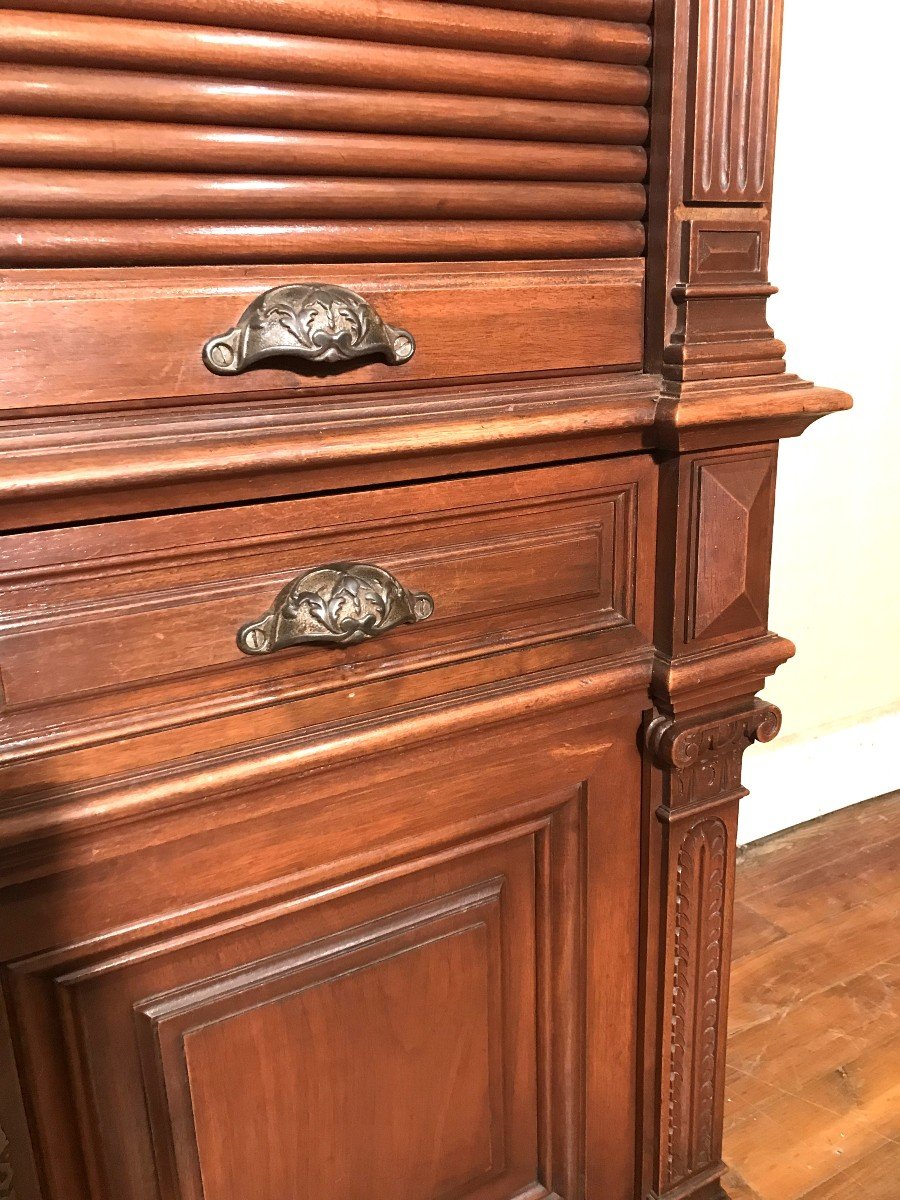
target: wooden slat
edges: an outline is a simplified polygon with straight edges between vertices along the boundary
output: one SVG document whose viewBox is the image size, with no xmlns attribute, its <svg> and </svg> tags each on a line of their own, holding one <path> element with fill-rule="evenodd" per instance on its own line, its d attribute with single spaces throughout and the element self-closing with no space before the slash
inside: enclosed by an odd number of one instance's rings
<svg viewBox="0 0 900 1200">
<path fill-rule="evenodd" d="M 458 49 L 470 49 L 619 63 L 647 63 L 652 46 L 647 25 L 567 16 L 554 16 L 525 12 L 505 13 L 482 7 L 470 8 L 418 0 L 381 0 L 377 5 L 351 0 L 239 0 L 9 0 L 8 9 L 41 10 L 64 14 L 124 17 L 244 29 Z"/>
<path fill-rule="evenodd" d="M 471 219 L 476 218 L 603 219 L 641 219 L 645 208 L 645 189 L 639 184 L 534 183 L 320 178 L 254 177 L 152 173 L 0 169 L 0 214 L 52 217 L 230 217 L 353 218 L 380 218 Z"/>
<path fill-rule="evenodd" d="M 0 117 L 0 165 L 196 170 L 389 176 L 531 179 L 631 182 L 642 180 L 646 167 L 646 153 L 638 147 L 537 143 L 276 130 L 268 131 L 214 127 L 38 118 Z"/>
<path fill-rule="evenodd" d="M 605 105 L 386 91 L 358 88 L 326 88 L 285 83 L 193 77 L 22 64 L 0 63 L 0 112 L 28 115 L 96 117 L 287 128 L 406 133 L 642 145 L 650 127 L 645 107 Z"/>
<path fill-rule="evenodd" d="M 0 10 L 0 57 L 19 62 L 167 71 L 287 80 L 296 83 L 373 87 L 643 105 L 649 93 L 649 74 L 644 66 L 548 60 L 539 57 L 392 45 L 340 39 L 328 39 L 99 17 L 8 11 Z"/>
<path fill-rule="evenodd" d="M 546 14 L 643 22 L 648 21 L 653 11 L 653 0 L 450 0 L 454 4 L 466 6 L 470 5 L 519 12 L 523 11 Z"/>
<path fill-rule="evenodd" d="M 644 250 L 644 228 L 639 222 L 513 222 L 334 222 L 319 224 L 214 225 L 179 222 L 78 220 L 24 220 L 0 219 L 0 267 L 31 266 L 126 265 L 358 261 L 574 258 L 637 255 Z"/>
</svg>

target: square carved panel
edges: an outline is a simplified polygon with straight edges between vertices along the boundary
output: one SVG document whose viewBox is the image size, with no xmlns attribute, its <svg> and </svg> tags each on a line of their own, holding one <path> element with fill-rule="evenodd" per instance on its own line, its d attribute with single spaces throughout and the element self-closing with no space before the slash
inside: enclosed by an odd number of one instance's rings
<svg viewBox="0 0 900 1200">
<path fill-rule="evenodd" d="M 692 548 L 686 612 L 685 640 L 712 640 L 764 631 L 767 623 L 772 514 L 774 501 L 775 455 L 769 450 L 759 453 L 721 456 L 694 462 L 692 481 Z"/>
<path fill-rule="evenodd" d="M 732 282 L 765 282 L 768 256 L 768 227 L 763 221 L 714 220 L 707 217 L 685 222 L 688 256 L 686 278 L 693 284 L 722 284 Z"/>
</svg>

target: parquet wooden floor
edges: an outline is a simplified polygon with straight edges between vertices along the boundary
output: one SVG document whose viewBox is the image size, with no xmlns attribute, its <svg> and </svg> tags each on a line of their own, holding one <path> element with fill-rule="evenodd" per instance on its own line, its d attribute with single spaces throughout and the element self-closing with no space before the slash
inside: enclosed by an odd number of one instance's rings
<svg viewBox="0 0 900 1200">
<path fill-rule="evenodd" d="M 731 1200 L 900 1200 L 900 792 L 845 810 L 775 836 L 744 851 L 737 871 L 734 958 L 731 987 L 724 1156 L 732 1170 L 723 1182 Z"/>
</svg>

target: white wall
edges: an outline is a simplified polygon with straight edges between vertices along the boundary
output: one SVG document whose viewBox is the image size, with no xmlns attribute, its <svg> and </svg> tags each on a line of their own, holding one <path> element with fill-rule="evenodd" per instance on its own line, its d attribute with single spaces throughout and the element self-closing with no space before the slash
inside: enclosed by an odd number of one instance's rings
<svg viewBox="0 0 900 1200">
<path fill-rule="evenodd" d="M 783 290 L 769 302 L 770 322 L 788 347 L 788 367 L 802 376 L 852 393 L 855 410 L 823 419 L 800 438 L 781 443 L 769 627 L 797 642 L 798 655 L 775 675 L 764 695 L 783 710 L 785 727 L 778 741 L 747 752 L 744 779 L 753 794 L 744 803 L 738 839 L 746 842 L 848 804 L 900 788 L 900 273 L 897 69 L 891 67 L 888 50 L 900 42 L 900 4 L 895 0 L 860 0 L 849 8 L 835 0 L 787 0 L 769 278 Z M 883 52 L 873 54 L 872 39 L 875 30 Z"/>
</svg>

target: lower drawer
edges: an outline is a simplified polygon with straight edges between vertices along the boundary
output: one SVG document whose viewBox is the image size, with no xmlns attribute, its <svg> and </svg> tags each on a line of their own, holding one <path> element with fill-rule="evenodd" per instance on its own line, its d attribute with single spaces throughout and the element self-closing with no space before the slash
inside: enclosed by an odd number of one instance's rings
<svg viewBox="0 0 900 1200">
<path fill-rule="evenodd" d="M 314 718 L 332 719 L 325 696 L 348 686 L 445 667 L 522 647 L 548 645 L 576 636 L 648 629 L 656 472 L 648 455 L 555 467 L 14 535 L 0 541 L 0 672 L 6 749 L 13 757 L 37 753 L 49 743 L 82 745 L 261 708 L 302 696 L 323 696 Z M 258 624 L 291 582 L 317 566 L 336 564 L 374 564 L 414 595 L 428 594 L 404 612 L 404 599 L 378 594 L 383 575 L 341 569 L 310 576 L 287 601 L 305 609 L 297 619 L 326 637 L 357 629 L 356 636 L 294 645 L 262 653 L 274 622 Z"/>
</svg>

